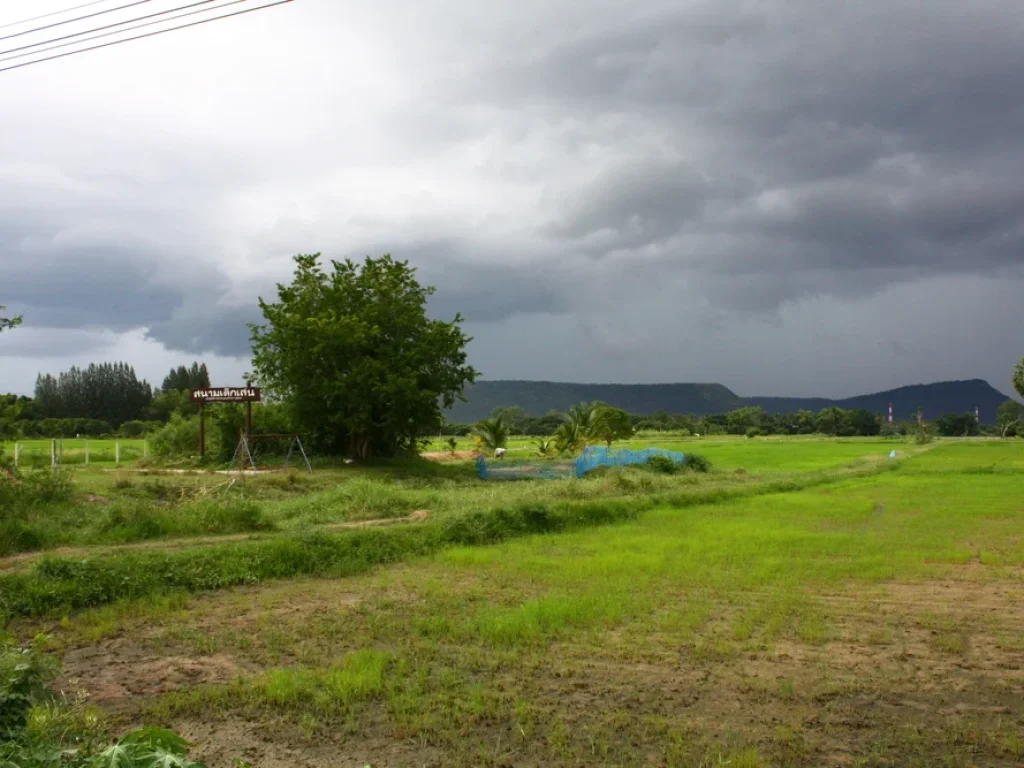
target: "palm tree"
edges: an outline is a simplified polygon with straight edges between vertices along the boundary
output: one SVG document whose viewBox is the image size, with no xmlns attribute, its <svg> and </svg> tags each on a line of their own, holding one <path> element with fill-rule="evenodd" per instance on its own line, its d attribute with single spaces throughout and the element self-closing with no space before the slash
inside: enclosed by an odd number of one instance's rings
<svg viewBox="0 0 1024 768">
<path fill-rule="evenodd" d="M 538 455 L 542 457 L 549 457 L 556 449 L 556 441 L 552 438 L 536 438 L 534 442 Z"/>
<path fill-rule="evenodd" d="M 482 420 L 473 426 L 471 432 L 474 442 L 478 449 L 490 454 L 494 453 L 497 449 L 507 447 L 510 429 L 501 416 L 495 418 Z"/>
</svg>

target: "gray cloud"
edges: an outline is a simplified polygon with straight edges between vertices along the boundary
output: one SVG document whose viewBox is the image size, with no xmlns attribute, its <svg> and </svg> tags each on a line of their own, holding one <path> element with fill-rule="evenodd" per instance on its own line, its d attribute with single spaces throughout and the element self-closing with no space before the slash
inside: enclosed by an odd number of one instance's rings
<svg viewBox="0 0 1024 768">
<path fill-rule="evenodd" d="M 9 97 L 20 106 L 0 129 L 0 298 L 42 328 L 144 330 L 152 343 L 191 354 L 246 355 L 257 295 L 271 297 L 295 253 L 317 251 L 335 259 L 388 252 L 411 261 L 437 290 L 430 311 L 440 318 L 462 312 L 474 332 L 473 359 L 487 376 L 638 380 L 723 379 L 750 394 L 796 394 L 792 376 L 799 370 L 804 394 L 851 394 L 845 387 L 886 385 L 975 371 L 995 379 L 1014 356 L 1001 335 L 971 323 L 977 338 L 956 349 L 928 339 L 961 338 L 964 318 L 939 311 L 921 326 L 914 302 L 947 303 L 1004 286 L 1011 293 L 1024 283 L 1024 109 L 1018 101 L 1024 16 L 1003 0 L 962 3 L 875 0 L 838 6 L 804 0 L 782 3 L 581 0 L 495 2 L 483 16 L 452 0 L 426 6 L 402 0 L 354 10 L 323 0 L 308 0 L 272 17 L 149 52 L 101 56 L 81 68 L 32 68 L 11 85 Z M 155 94 L 149 86 L 168 54 L 189 47 L 191 63 Z M 229 63 L 249 74 L 246 89 L 208 78 Z M 1000 308 L 986 307 L 988 323 L 1015 323 Z M 832 352 L 839 347 L 858 367 L 856 377 Z M 883 310 L 891 315 L 884 324 L 856 319 Z M 903 329 L 906 337 L 880 339 L 890 325 Z M 927 348 L 933 357 L 923 360 L 906 351 Z"/>
</svg>

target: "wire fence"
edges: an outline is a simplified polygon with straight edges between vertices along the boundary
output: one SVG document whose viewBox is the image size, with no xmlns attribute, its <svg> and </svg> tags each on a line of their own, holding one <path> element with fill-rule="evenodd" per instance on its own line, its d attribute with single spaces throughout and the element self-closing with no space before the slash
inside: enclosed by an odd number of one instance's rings
<svg viewBox="0 0 1024 768">
<path fill-rule="evenodd" d="M 647 464 L 653 456 L 661 456 L 681 464 L 686 462 L 686 454 L 653 447 L 636 450 L 592 446 L 585 449 L 581 455 L 573 460 L 552 460 L 539 457 L 534 459 L 497 459 L 489 462 L 485 456 L 479 456 L 476 460 L 478 478 L 485 480 L 552 479 L 582 478 L 586 474 L 600 467 L 612 467 Z"/>
<path fill-rule="evenodd" d="M 62 466 L 82 466 L 110 464 L 117 465 L 134 462 L 148 456 L 148 446 L 145 440 L 126 440 L 122 441 L 98 440 L 56 440 L 36 440 L 11 442 L 4 445 L 7 458 L 20 468 L 33 469 Z"/>
</svg>

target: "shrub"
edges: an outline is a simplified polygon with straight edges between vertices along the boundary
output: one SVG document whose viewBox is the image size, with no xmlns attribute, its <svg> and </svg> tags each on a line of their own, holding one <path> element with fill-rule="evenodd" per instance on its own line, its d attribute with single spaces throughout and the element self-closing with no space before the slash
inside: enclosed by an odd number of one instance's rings
<svg viewBox="0 0 1024 768">
<path fill-rule="evenodd" d="M 16 739 L 25 726 L 33 703 L 45 694 L 45 683 L 55 675 L 56 669 L 54 662 L 36 647 L 16 647 L 8 642 L 0 647 L 0 740 Z"/>
<path fill-rule="evenodd" d="M 686 465 L 688 469 L 697 472 L 706 473 L 710 471 L 711 467 L 711 463 L 707 458 L 700 455 L 687 453 L 686 456 Z"/>
<path fill-rule="evenodd" d="M 682 465 L 678 463 L 666 456 L 655 455 L 648 460 L 647 465 L 652 471 L 662 474 L 676 474 L 682 469 Z"/>
<path fill-rule="evenodd" d="M 154 454 L 162 458 L 179 459 L 197 457 L 199 453 L 199 417 L 185 417 L 175 413 L 164 427 L 151 435 L 150 446 Z M 206 438 L 208 455 L 217 456 L 220 452 L 220 436 L 218 430 L 207 430 Z"/>
<path fill-rule="evenodd" d="M 749 427 L 745 433 L 747 438 L 756 438 L 762 434 L 761 429 L 757 427 Z"/>
</svg>

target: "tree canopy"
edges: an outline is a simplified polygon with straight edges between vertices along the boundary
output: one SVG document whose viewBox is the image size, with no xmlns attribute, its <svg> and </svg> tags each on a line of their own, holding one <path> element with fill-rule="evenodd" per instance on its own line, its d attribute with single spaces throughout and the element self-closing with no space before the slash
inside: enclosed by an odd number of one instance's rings
<svg viewBox="0 0 1024 768">
<path fill-rule="evenodd" d="M 160 389 L 165 392 L 172 391 L 192 390 L 211 387 L 210 377 L 205 363 L 194 362 L 190 367 L 180 366 L 171 370 L 165 378 Z"/>
<path fill-rule="evenodd" d="M 1013 384 L 1016 391 L 1021 397 L 1024 397 L 1024 357 L 1015 367 L 1013 378 Z"/>
<path fill-rule="evenodd" d="M 89 418 L 108 422 L 116 427 L 124 422 L 144 418 L 153 399 L 152 389 L 146 381 L 137 378 L 134 368 L 123 362 L 115 363 L 91 364 L 85 369 L 74 367 L 56 377 L 49 374 L 38 375 L 35 388 L 35 401 L 42 418 Z"/>
<path fill-rule="evenodd" d="M 1017 434 L 1017 425 L 1024 421 L 1024 407 L 1018 402 L 1008 398 L 997 410 L 997 423 L 1003 437 L 1007 437 L 1010 433 Z"/>
<path fill-rule="evenodd" d="M 259 301 L 265 324 L 250 324 L 253 353 L 253 381 L 287 402 L 295 424 L 321 452 L 349 454 L 361 458 L 414 449 L 420 435 L 437 431 L 443 421 L 442 408 L 451 408 L 465 385 L 475 380 L 477 372 L 467 364 L 466 345 L 470 340 L 460 328 L 460 314 L 451 323 L 427 318 L 426 301 L 435 289 L 418 284 L 414 269 L 387 254 L 378 258 L 368 257 L 361 263 L 331 260 L 329 273 L 319 266 L 320 254 L 295 256 L 296 270 L 291 285 L 278 284 L 277 302 Z"/>
</svg>

